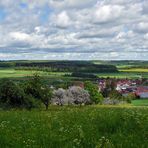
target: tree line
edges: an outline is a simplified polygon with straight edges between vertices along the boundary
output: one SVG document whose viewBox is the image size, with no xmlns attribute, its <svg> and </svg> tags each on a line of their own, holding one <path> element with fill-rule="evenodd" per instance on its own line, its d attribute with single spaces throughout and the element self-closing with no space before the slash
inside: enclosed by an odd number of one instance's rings
<svg viewBox="0 0 148 148">
<path fill-rule="evenodd" d="M 12 61 L 4 62 L 6 61 L 1 61 L 0 63 L 0 67 L 12 67 L 16 69 L 33 70 L 39 70 L 51 72 L 79 72 L 96 73 L 98 72 L 103 73 L 103 72 L 105 73 L 118 72 L 117 67 L 113 65 L 103 64 L 94 64 L 93 62 L 83 61 L 46 61 L 42 62 L 36 61 Z"/>
</svg>

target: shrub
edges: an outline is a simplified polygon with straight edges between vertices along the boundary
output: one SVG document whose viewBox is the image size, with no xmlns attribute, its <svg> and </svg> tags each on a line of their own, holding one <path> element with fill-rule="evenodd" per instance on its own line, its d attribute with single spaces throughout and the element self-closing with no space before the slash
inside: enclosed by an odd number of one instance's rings
<svg viewBox="0 0 148 148">
<path fill-rule="evenodd" d="M 129 96 L 122 98 L 129 103 L 131 103 L 131 101 L 136 99 L 136 98 L 135 94 L 130 93 L 130 94 L 127 95 Z"/>
<path fill-rule="evenodd" d="M 109 97 L 109 98 L 114 100 L 114 99 L 118 100 L 122 100 L 123 98 L 123 97 L 118 91 L 114 90 L 110 92 Z"/>
</svg>

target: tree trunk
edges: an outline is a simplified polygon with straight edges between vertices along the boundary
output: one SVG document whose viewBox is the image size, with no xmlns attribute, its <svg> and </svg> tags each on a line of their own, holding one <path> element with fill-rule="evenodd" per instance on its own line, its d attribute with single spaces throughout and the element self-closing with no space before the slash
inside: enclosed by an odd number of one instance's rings
<svg viewBox="0 0 148 148">
<path fill-rule="evenodd" d="M 46 110 L 48 110 L 48 105 L 46 105 Z"/>
</svg>

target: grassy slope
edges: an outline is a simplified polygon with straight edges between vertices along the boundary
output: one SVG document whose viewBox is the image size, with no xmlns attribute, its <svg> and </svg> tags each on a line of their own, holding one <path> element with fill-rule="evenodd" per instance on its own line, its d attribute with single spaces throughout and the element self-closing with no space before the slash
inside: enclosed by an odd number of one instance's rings
<svg viewBox="0 0 148 148">
<path fill-rule="evenodd" d="M 103 147 L 104 143 L 106 144 L 106 147 L 131 148 L 137 148 L 141 147 L 146 148 L 148 143 L 147 144 L 148 124 L 148 108 L 144 108 L 138 107 L 139 108 L 131 107 L 105 107 L 90 106 L 86 107 L 50 107 L 50 110 L 46 112 L 47 111 L 0 111 L 0 144 L 2 148 L 8 147 L 38 147 L 63 148 L 80 147 L 89 148 L 93 148 L 101 146 Z"/>
</svg>

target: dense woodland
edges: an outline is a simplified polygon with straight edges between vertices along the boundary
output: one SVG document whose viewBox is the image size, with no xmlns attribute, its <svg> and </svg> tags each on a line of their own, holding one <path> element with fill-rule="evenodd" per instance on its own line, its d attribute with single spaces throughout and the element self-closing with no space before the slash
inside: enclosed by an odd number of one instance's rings
<svg viewBox="0 0 148 148">
<path fill-rule="evenodd" d="M 53 72 L 83 72 L 94 73 L 101 72 L 99 73 L 107 72 L 105 73 L 114 72 L 118 72 L 117 68 L 113 65 L 104 64 L 100 64 L 98 65 L 91 62 L 81 61 L 53 61 L 37 62 L 31 61 L 33 62 L 25 61 L 15 61 L 11 62 L 0 62 L 0 67 L 15 67 L 17 69 L 34 70 L 52 71 Z"/>
</svg>

